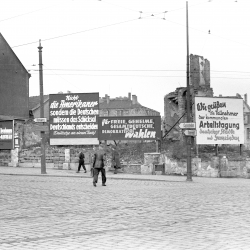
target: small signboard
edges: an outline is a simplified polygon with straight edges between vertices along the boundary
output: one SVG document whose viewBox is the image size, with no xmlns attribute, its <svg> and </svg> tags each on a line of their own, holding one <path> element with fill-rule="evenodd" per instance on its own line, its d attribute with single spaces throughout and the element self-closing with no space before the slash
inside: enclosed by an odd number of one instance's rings
<svg viewBox="0 0 250 250">
<path fill-rule="evenodd" d="M 187 136 L 196 136 L 196 130 L 184 130 L 184 134 Z"/>
<path fill-rule="evenodd" d="M 181 129 L 193 129 L 191 128 L 195 129 L 196 128 L 196 124 L 194 123 L 180 123 L 179 126 Z"/>
<path fill-rule="evenodd" d="M 0 121 L 0 149 L 13 149 L 14 125 L 14 121 L 12 120 L 10 121 Z"/>
<path fill-rule="evenodd" d="M 45 122 L 43 123 L 47 122 L 47 118 L 36 118 L 35 117 L 34 122 L 41 123 L 42 123 Z"/>
</svg>

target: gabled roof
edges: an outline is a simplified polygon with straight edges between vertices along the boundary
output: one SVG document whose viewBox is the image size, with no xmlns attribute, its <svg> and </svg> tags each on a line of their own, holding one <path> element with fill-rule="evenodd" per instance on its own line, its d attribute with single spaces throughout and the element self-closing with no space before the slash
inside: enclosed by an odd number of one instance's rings
<svg viewBox="0 0 250 250">
<path fill-rule="evenodd" d="M 40 96 L 32 96 L 30 97 L 29 98 L 29 108 L 30 110 L 34 110 L 40 107 Z M 44 95 L 44 103 L 48 101 L 49 99 L 49 95 Z"/>
<path fill-rule="evenodd" d="M 0 34 L 0 40 L 3 40 L 4 42 L 10 50 L 11 51 L 13 55 L 16 59 L 18 62 L 27 73 L 29 76 L 30 78 L 31 75 L 23 65 L 22 63 L 14 52 L 10 46 L 1 33 Z"/>
</svg>

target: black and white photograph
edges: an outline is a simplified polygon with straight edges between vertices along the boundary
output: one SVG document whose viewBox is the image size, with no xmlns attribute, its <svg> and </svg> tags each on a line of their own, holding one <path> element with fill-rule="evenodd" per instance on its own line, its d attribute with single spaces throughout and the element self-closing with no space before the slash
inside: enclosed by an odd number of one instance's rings
<svg viewBox="0 0 250 250">
<path fill-rule="evenodd" d="M 1 5 L 0 12 L 0 250 L 249 250 L 248 236 L 250 231 L 250 119 L 250 71 L 248 59 L 250 55 L 250 0 L 21 0 L 0 0 Z"/>
</svg>

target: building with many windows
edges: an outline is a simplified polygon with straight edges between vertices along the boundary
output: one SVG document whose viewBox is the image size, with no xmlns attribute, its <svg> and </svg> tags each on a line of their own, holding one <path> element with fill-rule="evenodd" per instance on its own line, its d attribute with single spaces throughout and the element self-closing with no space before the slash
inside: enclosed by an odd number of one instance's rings
<svg viewBox="0 0 250 250">
<path fill-rule="evenodd" d="M 129 92 L 127 97 L 122 97 L 110 98 L 106 93 L 105 97 L 100 97 L 99 100 L 99 107 L 100 111 L 99 116 L 160 116 L 160 112 L 154 110 L 144 106 L 139 103 L 136 95 L 132 95 Z M 36 118 L 40 117 L 40 97 L 38 96 L 33 96 L 29 98 L 30 102 L 30 107 L 32 115 L 33 113 L 34 118 Z M 44 110 L 45 118 L 49 119 L 49 95 L 44 95 Z"/>
</svg>

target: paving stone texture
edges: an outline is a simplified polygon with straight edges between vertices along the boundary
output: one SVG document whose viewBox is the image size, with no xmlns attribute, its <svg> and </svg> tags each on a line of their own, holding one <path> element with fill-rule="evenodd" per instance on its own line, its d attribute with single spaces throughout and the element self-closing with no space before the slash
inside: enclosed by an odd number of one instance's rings
<svg viewBox="0 0 250 250">
<path fill-rule="evenodd" d="M 0 173 L 0 250 L 34 250 L 38 249 L 45 250 L 55 249 L 60 250 L 80 249 L 99 250 L 127 250 L 131 249 L 146 250 L 168 249 L 173 250 L 222 250 L 226 249 L 235 250 L 249 250 L 250 220 L 249 210 L 250 206 L 250 180 L 242 179 L 195 178 L 193 182 L 186 182 L 184 177 L 180 178 L 156 177 L 153 181 L 145 180 L 139 177 L 132 179 L 108 177 L 106 188 L 102 186 L 100 177 L 97 187 L 93 187 L 91 178 L 71 178 L 77 174 L 71 173 L 71 177 L 60 176 L 56 177 L 49 175 L 45 176 L 33 175 L 10 175 L 7 170 Z"/>
</svg>

